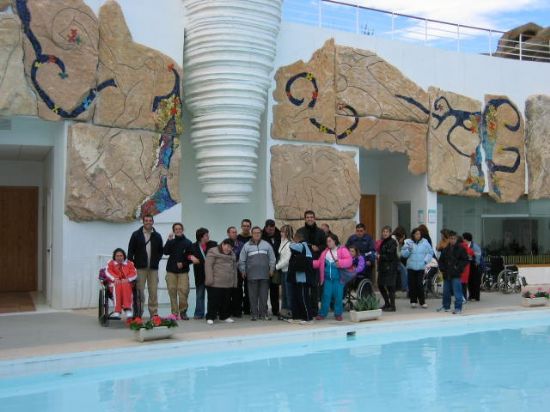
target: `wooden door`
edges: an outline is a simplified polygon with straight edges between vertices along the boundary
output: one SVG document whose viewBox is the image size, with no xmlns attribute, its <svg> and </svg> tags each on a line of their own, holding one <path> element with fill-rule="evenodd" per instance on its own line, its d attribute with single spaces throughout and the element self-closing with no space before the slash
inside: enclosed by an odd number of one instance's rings
<svg viewBox="0 0 550 412">
<path fill-rule="evenodd" d="M 0 292 L 12 292 L 35 291 L 37 287 L 37 251 L 38 229 L 38 187 L 0 187 Z"/>
<path fill-rule="evenodd" d="M 376 218 L 376 195 L 365 194 L 367 195 L 361 195 L 360 206 L 360 222 L 364 224 L 366 228 L 366 232 L 374 239 L 378 238 L 377 237 Z"/>
</svg>

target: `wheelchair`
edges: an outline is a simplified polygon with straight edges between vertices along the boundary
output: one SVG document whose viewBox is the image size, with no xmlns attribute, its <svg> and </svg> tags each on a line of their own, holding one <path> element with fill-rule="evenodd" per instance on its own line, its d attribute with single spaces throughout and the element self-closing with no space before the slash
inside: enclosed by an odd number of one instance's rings
<svg viewBox="0 0 550 412">
<path fill-rule="evenodd" d="M 437 267 L 431 267 L 428 271 L 424 273 L 423 282 L 424 292 L 426 297 L 440 298 L 443 294 L 443 277 L 441 273 Z"/>
<path fill-rule="evenodd" d="M 374 294 L 374 289 L 371 280 L 365 277 L 358 276 L 346 283 L 344 291 L 344 310 L 349 311 L 354 309 L 354 302 L 359 299 L 365 298 L 369 295 Z"/>
<path fill-rule="evenodd" d="M 105 269 L 100 269 L 98 278 L 100 285 L 98 301 L 98 321 L 102 327 L 108 327 L 111 320 L 121 320 L 121 318 L 112 318 L 111 316 L 114 311 L 110 309 L 110 300 L 112 303 L 112 294 L 113 292 L 112 287 L 105 273 Z M 135 282 L 131 282 L 132 288 L 132 304 L 133 318 L 141 317 L 143 312 L 141 303 L 140 294 Z"/>
</svg>

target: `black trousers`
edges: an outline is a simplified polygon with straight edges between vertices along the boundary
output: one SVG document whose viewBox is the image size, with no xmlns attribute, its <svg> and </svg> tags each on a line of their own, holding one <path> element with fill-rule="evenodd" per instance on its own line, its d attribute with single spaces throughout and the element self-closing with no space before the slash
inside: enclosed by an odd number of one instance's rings
<svg viewBox="0 0 550 412">
<path fill-rule="evenodd" d="M 424 270 L 416 270 L 408 269 L 408 281 L 409 291 L 410 303 L 417 303 L 417 302 L 421 305 L 425 304 L 425 299 L 423 283 Z"/>
<path fill-rule="evenodd" d="M 379 289 L 382 296 L 384 300 L 384 307 L 388 307 L 395 308 L 395 287 L 391 286 L 387 286 L 379 285 Z"/>
<path fill-rule="evenodd" d="M 309 287 L 310 291 L 309 293 L 310 297 L 310 308 L 312 311 L 313 317 L 316 317 L 318 315 L 319 305 L 320 299 L 322 295 L 322 287 L 319 283 L 320 275 L 318 270 L 315 270 L 315 274 L 316 278 L 315 285 Z"/>
<path fill-rule="evenodd" d="M 238 317 L 242 317 L 243 307 L 243 281 L 242 277 L 239 272 L 237 277 L 238 281 L 237 287 L 231 288 L 230 299 L 230 311 L 232 316 Z"/>
<path fill-rule="evenodd" d="M 311 287 L 304 283 L 291 284 L 293 289 L 292 294 L 292 316 L 294 320 L 302 320 L 309 321 L 313 319 L 316 315 L 313 314 L 313 309 L 311 306 L 312 299 L 311 296 Z"/>
<path fill-rule="evenodd" d="M 468 285 L 469 294 L 469 298 L 475 300 L 479 301 L 480 298 L 481 275 L 478 264 L 472 263 L 470 265 L 470 273 Z"/>
<path fill-rule="evenodd" d="M 280 311 L 279 294 L 279 284 L 275 284 L 270 281 L 269 290 L 271 307 L 272 309 L 272 313 L 274 316 L 278 316 Z"/>
<path fill-rule="evenodd" d="M 224 320 L 230 317 L 230 313 L 231 293 L 232 288 L 225 288 L 207 287 L 208 298 L 206 319 L 210 320 L 214 320 L 219 317 L 220 320 Z"/>
</svg>

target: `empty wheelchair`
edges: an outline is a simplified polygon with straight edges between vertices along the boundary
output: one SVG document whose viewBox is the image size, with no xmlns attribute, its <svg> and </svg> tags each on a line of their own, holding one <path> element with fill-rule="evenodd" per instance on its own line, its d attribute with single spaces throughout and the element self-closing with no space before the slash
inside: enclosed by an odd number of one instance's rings
<svg viewBox="0 0 550 412">
<path fill-rule="evenodd" d="M 112 320 L 121 320 L 121 317 L 112 317 L 114 312 L 111 308 L 113 300 L 113 285 L 106 276 L 104 267 L 99 272 L 98 280 L 100 284 L 98 300 L 98 320 L 100 324 L 105 327 L 109 326 L 109 322 Z M 133 318 L 142 316 L 142 309 L 140 295 L 139 291 L 136 286 L 136 282 L 131 282 L 132 288 L 132 304 Z"/>
</svg>

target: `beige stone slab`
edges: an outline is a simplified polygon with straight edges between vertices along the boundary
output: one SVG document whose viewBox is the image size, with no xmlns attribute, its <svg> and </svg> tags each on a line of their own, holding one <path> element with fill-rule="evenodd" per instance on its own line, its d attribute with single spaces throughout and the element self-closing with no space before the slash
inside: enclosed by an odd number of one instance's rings
<svg viewBox="0 0 550 412">
<path fill-rule="evenodd" d="M 360 118 L 356 129 L 348 136 L 337 141 L 338 144 L 359 146 L 369 150 L 376 150 L 403 153 L 409 154 L 409 171 L 415 175 L 426 173 L 427 167 L 427 139 L 428 125 L 420 123 L 381 119 L 374 117 L 364 117 Z M 342 133 L 354 122 L 348 116 L 336 116 L 336 129 L 338 135 Z"/>
<path fill-rule="evenodd" d="M 118 87 L 105 89 L 99 96 L 94 117 L 94 123 L 102 126 L 163 131 L 172 110 L 176 118 L 176 134 L 182 133 L 181 116 L 181 96 L 177 96 L 177 100 L 172 99 L 166 100 L 165 115 L 158 111 L 153 113 L 153 104 L 155 97 L 168 95 L 174 88 L 176 81 L 181 87 L 182 69 L 175 61 L 162 53 L 133 41 L 120 6 L 115 1 L 109 0 L 101 8 L 99 14 L 99 30 L 100 34 L 99 51 L 98 82 L 102 82 L 113 78 Z M 178 74 L 179 79 L 174 75 L 173 69 Z"/>
<path fill-rule="evenodd" d="M 272 196 L 275 212 L 275 218 L 282 219 L 301 219 L 305 210 L 314 209 L 318 219 L 334 219 L 353 218 L 356 214 L 359 206 L 360 196 L 359 178 L 358 169 L 354 159 L 355 153 L 347 151 L 341 151 L 328 147 L 301 145 L 279 145 L 271 147 L 271 178 Z"/>
<path fill-rule="evenodd" d="M 462 95 L 434 88 L 429 88 L 430 100 L 432 109 L 428 133 L 428 183 L 430 190 L 447 194 L 473 196 L 478 196 L 482 194 L 468 188 L 474 172 L 473 161 L 477 147 L 480 143 L 479 129 L 481 102 Z M 464 112 L 472 113 L 466 121 L 462 121 L 458 115 Z"/>
<path fill-rule="evenodd" d="M 550 198 L 550 95 L 531 95 L 526 101 L 525 115 L 526 117 L 526 154 L 528 165 L 528 171 L 529 175 L 528 179 L 529 185 L 528 191 L 529 199 L 537 199 Z"/>
<path fill-rule="evenodd" d="M 90 90 L 96 88 L 96 71 L 98 60 L 98 48 L 99 34 L 97 18 L 91 9 L 81 0 L 29 0 L 27 4 L 31 17 L 30 27 L 40 45 L 43 54 L 62 61 L 66 70 L 64 79 L 61 70 L 54 62 L 35 63 L 36 53 L 26 35 L 24 42 L 24 61 L 27 77 L 30 85 L 31 68 L 35 64 L 39 65 L 36 77 L 38 85 L 50 98 L 54 102 L 54 107 L 50 109 L 42 99 L 38 99 L 38 113 L 40 117 L 49 120 L 59 120 L 60 116 L 55 112 L 59 108 L 69 112 L 81 105 Z M 85 121 L 91 118 L 93 103 L 89 109 L 80 114 L 76 119 Z"/>
<path fill-rule="evenodd" d="M 493 169 L 490 174 L 489 185 L 489 195 L 499 202 L 515 202 L 525 194 L 525 145 L 524 122 L 523 117 L 517 107 L 507 96 L 499 95 L 485 95 L 485 106 L 486 142 L 491 142 L 490 146 L 485 144 L 486 157 L 489 169 Z"/>
<path fill-rule="evenodd" d="M 4 116 L 25 115 L 33 116 L 37 115 L 37 105 L 35 96 L 28 86 L 25 76 L 23 61 L 23 53 L 21 27 L 19 19 L 13 15 L 0 15 L 0 115 Z"/>
<path fill-rule="evenodd" d="M 273 95 L 276 103 L 273 107 L 273 123 L 271 131 L 272 137 L 276 139 L 323 142 L 334 143 L 335 135 L 322 131 L 312 123 L 311 118 L 329 130 L 334 131 L 335 123 L 334 60 L 335 46 L 332 38 L 320 49 L 316 51 L 307 63 L 301 60 L 293 64 L 279 68 L 275 75 L 276 87 Z M 287 85 L 293 77 L 302 73 L 309 73 L 308 77 L 301 77 L 292 82 L 289 92 L 296 100 L 304 99 L 301 104 L 293 104 L 286 92 Z M 315 92 L 314 81 L 317 85 L 318 93 L 314 96 Z M 314 106 L 309 107 L 312 100 L 316 100 Z"/>
<path fill-rule="evenodd" d="M 139 216 L 142 205 L 158 190 L 162 177 L 166 175 L 168 189 L 173 200 L 177 202 L 179 198 L 179 174 L 180 150 L 174 150 L 169 169 L 160 162 L 160 134 L 147 131 L 137 131 L 108 128 L 86 124 L 74 124 L 69 128 L 68 143 L 68 157 L 66 199 L 66 208 L 65 212 L 70 219 L 78 221 L 95 220 L 103 220 L 113 222 L 122 222 L 135 220 Z"/>
<path fill-rule="evenodd" d="M 349 105 L 355 109 L 359 116 L 374 116 L 380 118 L 424 123 L 428 123 L 428 114 L 416 106 L 397 96 L 401 95 L 414 100 L 427 109 L 429 103 L 428 94 L 420 87 L 406 77 L 395 67 L 371 51 L 336 45 L 336 104 Z M 341 115 L 349 115 L 349 110 L 341 109 L 336 112 Z"/>
<path fill-rule="evenodd" d="M 328 224 L 331 232 L 337 235 L 341 243 L 345 243 L 349 236 L 355 233 L 355 227 L 357 223 L 355 220 L 351 219 L 329 220 L 321 220 L 323 219 L 315 221 L 320 228 L 322 224 Z M 278 228 L 285 224 L 289 224 L 295 231 L 304 226 L 304 220 L 303 219 L 299 220 L 275 220 Z"/>
</svg>

